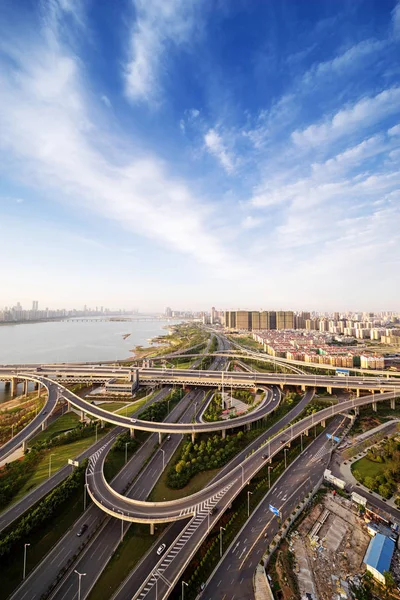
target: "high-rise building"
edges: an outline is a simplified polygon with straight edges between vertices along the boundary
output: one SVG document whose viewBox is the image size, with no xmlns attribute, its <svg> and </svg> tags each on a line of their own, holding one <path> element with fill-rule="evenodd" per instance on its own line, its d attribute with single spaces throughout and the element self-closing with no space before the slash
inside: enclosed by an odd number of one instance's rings
<svg viewBox="0 0 400 600">
<path fill-rule="evenodd" d="M 38 312 L 38 301 L 34 300 L 32 303 L 32 310 L 36 312 L 37 310 Z"/>
<path fill-rule="evenodd" d="M 171 318 L 172 316 L 172 309 L 169 307 L 168 306 L 165 310 L 165 315 L 167 318 Z"/>
<path fill-rule="evenodd" d="M 293 311 L 277 311 L 276 314 L 276 330 L 290 329 L 294 329 L 294 315 Z"/>
<path fill-rule="evenodd" d="M 236 311 L 236 325 L 237 329 L 251 329 L 251 313 L 248 311 Z"/>
<path fill-rule="evenodd" d="M 210 314 L 211 320 L 211 324 L 214 324 L 216 321 L 216 312 L 215 307 L 212 307 L 211 310 L 211 316 Z"/>
</svg>

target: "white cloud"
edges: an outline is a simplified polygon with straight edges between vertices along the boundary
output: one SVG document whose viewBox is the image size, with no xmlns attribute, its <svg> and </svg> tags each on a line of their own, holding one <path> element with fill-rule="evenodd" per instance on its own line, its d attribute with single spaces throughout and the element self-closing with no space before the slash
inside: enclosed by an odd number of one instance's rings
<svg viewBox="0 0 400 600">
<path fill-rule="evenodd" d="M 393 33 L 396 38 L 400 38 L 400 2 L 398 2 L 392 12 L 392 21 Z"/>
<path fill-rule="evenodd" d="M 191 257 L 198 262 L 219 270 L 221 265 L 226 265 L 229 256 L 219 235 L 213 233 L 210 221 L 211 207 L 199 201 L 184 182 L 168 173 L 166 165 L 150 154 L 140 155 L 125 150 L 116 150 L 115 140 L 110 140 L 114 148 L 113 161 L 99 150 L 108 146 L 107 134 L 90 119 L 95 112 L 86 99 L 90 96 L 84 86 L 86 79 L 80 73 L 81 63 L 64 51 L 43 44 L 40 48 L 24 48 L 23 52 L 15 51 L 14 60 L 0 62 L 0 150 L 4 159 L 3 167 L 10 176 L 20 177 L 37 187 L 50 198 L 53 194 L 56 199 L 70 204 L 81 213 L 94 213 L 118 223 L 123 227 Z"/>
<path fill-rule="evenodd" d="M 263 220 L 250 215 L 243 219 L 243 220 L 241 224 L 243 229 L 253 229 L 258 227 L 262 224 Z"/>
<path fill-rule="evenodd" d="M 318 125 L 311 125 L 303 130 L 297 130 L 292 133 L 292 140 L 298 146 L 305 147 L 322 145 L 342 136 L 347 135 L 358 128 L 365 128 L 382 120 L 386 117 L 398 112 L 400 103 L 400 88 L 395 87 L 383 91 L 375 96 L 371 97 L 366 97 L 360 100 L 355 104 L 338 112 L 330 119 Z"/>
<path fill-rule="evenodd" d="M 106 108 L 111 108 L 111 102 L 107 95 L 103 94 L 101 97 L 101 101 L 108 107 Z"/>
<path fill-rule="evenodd" d="M 391 136 L 395 136 L 400 135 L 400 124 L 394 126 L 388 130 L 388 135 Z"/>
<path fill-rule="evenodd" d="M 133 0 L 136 16 L 136 20 L 131 33 L 129 56 L 124 72 L 126 95 L 133 101 L 150 101 L 158 97 L 160 89 L 159 81 L 160 77 L 160 71 L 165 70 L 164 60 L 167 53 L 168 46 L 180 47 L 190 42 L 197 26 L 199 17 L 197 9 L 198 2 L 187 2 L 183 0 Z"/>
<path fill-rule="evenodd" d="M 227 173 L 231 173 L 234 169 L 234 160 L 232 156 L 228 151 L 223 142 L 222 138 L 215 129 L 209 129 L 204 138 L 205 145 L 209 153 L 215 157 L 221 164 Z"/>
</svg>

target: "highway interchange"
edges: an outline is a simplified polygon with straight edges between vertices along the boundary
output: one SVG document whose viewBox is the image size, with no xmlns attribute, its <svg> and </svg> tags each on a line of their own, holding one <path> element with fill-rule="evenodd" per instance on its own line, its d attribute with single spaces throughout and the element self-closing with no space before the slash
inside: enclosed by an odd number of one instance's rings
<svg viewBox="0 0 400 600">
<path fill-rule="evenodd" d="M 92 455 L 87 473 L 87 490 L 95 502 L 12 596 L 16 600 L 35 600 L 48 590 L 60 570 L 75 553 L 80 544 L 88 540 L 96 527 L 100 527 L 73 568 L 87 572 L 87 577 L 82 580 L 82 598 L 87 596 L 121 539 L 121 535 L 132 521 L 150 523 L 177 521 L 170 525 L 157 542 L 166 544 L 167 551 L 160 559 L 152 549 L 119 589 L 114 598 L 122 599 L 167 598 L 187 564 L 212 526 L 248 481 L 284 446 L 317 424 L 333 417 L 328 427 L 342 426 L 345 411 L 382 400 L 394 399 L 399 392 L 399 380 L 376 378 L 317 376 L 300 373 L 289 374 L 225 372 L 227 357 L 218 356 L 209 371 L 139 369 L 140 383 L 159 383 L 166 386 L 177 383 L 190 385 L 191 389 L 162 424 L 107 413 L 67 390 L 55 377 L 104 378 L 133 371 L 101 366 L 88 369 L 88 365 L 47 366 L 43 373 L 30 366 L 23 373 L 14 367 L 0 367 L 0 378 L 16 376 L 39 382 L 48 389 L 48 399 L 44 407 L 31 424 L 0 449 L 0 456 L 6 457 L 33 434 L 48 418 L 60 396 L 87 414 L 118 425 L 85 454 Z M 265 418 L 279 404 L 280 392 L 278 386 L 298 385 L 308 389 L 300 403 L 273 427 L 268 430 L 220 471 L 218 479 L 196 494 L 173 502 L 150 503 L 145 501 L 185 433 L 195 434 L 206 431 L 222 431 Z M 203 410 L 204 389 L 211 387 L 221 387 L 223 383 L 228 387 L 272 385 L 264 401 L 256 410 L 238 418 L 216 423 L 204 423 L 195 415 Z M 152 433 L 110 485 L 105 480 L 103 474 L 104 459 L 117 434 L 126 429 L 150 431 Z M 301 475 L 308 473 L 308 484 L 316 483 L 323 463 L 312 459 L 326 446 L 324 438 L 320 436 L 284 475 L 280 484 L 299 491 L 290 497 L 295 503 L 303 493 Z M 380 390 L 379 394 L 361 396 L 327 409 L 290 425 L 313 396 L 316 387 Z M 64 600 L 77 597 L 77 578 L 72 567 L 49 597 Z M 219 579 L 217 572 L 204 591 L 204 598 L 222 598 L 229 580 Z M 28 496 L 25 502 L 0 516 L 0 527 L 3 528 L 31 504 Z M 249 594 L 253 562 L 249 557 L 241 578 L 234 586 L 243 586 L 241 594 Z M 249 524 L 262 509 L 260 505 L 243 530 L 249 535 L 257 532 L 257 526 Z M 280 504 L 276 485 L 260 504 L 266 504 L 268 497 Z M 81 539 L 76 537 L 76 529 L 84 522 L 90 526 Z M 266 544 L 258 537 L 251 554 L 255 556 Z M 60 473 L 48 486 L 55 485 L 68 472 Z M 166 392 L 165 387 L 153 401 L 160 400 Z M 210 508 L 218 507 L 217 514 L 210 516 Z M 162 439 L 162 434 L 173 434 L 170 440 Z M 269 519 L 268 525 L 272 533 L 274 520 Z M 287 510 L 294 504 L 286 498 Z M 220 342 L 220 350 L 227 350 L 226 345 Z M 153 451 L 158 441 L 160 450 Z M 241 595 L 235 597 L 245 598 L 253 596 Z M 244 458 L 253 448 L 254 453 Z"/>
</svg>

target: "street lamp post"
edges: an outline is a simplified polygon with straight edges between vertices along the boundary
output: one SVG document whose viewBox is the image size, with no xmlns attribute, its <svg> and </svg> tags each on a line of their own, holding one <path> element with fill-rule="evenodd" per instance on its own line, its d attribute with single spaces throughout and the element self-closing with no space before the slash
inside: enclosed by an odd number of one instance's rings
<svg viewBox="0 0 400 600">
<path fill-rule="evenodd" d="M 222 531 L 224 531 L 227 529 L 221 526 L 220 529 L 220 557 L 222 557 Z"/>
<path fill-rule="evenodd" d="M 25 579 L 26 575 L 26 563 L 27 547 L 30 546 L 30 543 L 25 543 L 24 546 L 24 554 L 23 571 L 23 580 Z"/>
<path fill-rule="evenodd" d="M 52 456 L 56 455 L 53 452 L 51 455 L 50 453 L 49 460 L 49 479 L 51 476 L 51 462 Z"/>
<path fill-rule="evenodd" d="M 242 470 L 242 486 L 244 486 L 244 467 L 241 463 L 240 465 Z"/>
<path fill-rule="evenodd" d="M 98 422 L 95 427 L 95 443 L 97 443 L 98 439 Z"/>
<path fill-rule="evenodd" d="M 162 453 L 163 459 L 163 472 L 165 469 L 165 452 L 161 447 L 160 450 L 163 454 Z"/>
<path fill-rule="evenodd" d="M 247 491 L 247 497 L 248 513 L 248 518 L 250 514 L 250 495 L 252 495 L 252 492 L 251 491 Z"/>
<path fill-rule="evenodd" d="M 288 450 L 287 448 L 284 448 L 284 452 L 285 464 L 285 470 L 287 467 L 287 454 L 286 454 Z"/>
<path fill-rule="evenodd" d="M 86 511 L 87 497 L 87 485 L 89 484 L 85 483 L 84 486 L 84 511 Z"/>
<path fill-rule="evenodd" d="M 189 587 L 189 584 L 182 580 L 182 600 L 184 600 L 184 586 L 187 585 L 185 586 Z"/>
<path fill-rule="evenodd" d="M 125 465 L 127 462 L 127 453 L 129 442 L 126 442 L 125 445 Z"/>
<path fill-rule="evenodd" d="M 81 600 L 81 578 L 84 576 L 86 576 L 86 573 L 81 573 L 76 570 L 73 571 L 78 574 L 78 600 Z"/>
<path fill-rule="evenodd" d="M 303 452 L 303 434 L 302 432 L 300 436 L 301 438 L 301 452 Z"/>
<path fill-rule="evenodd" d="M 272 468 L 272 466 L 268 466 L 268 486 L 269 490 L 271 486 L 270 477 L 270 472 Z"/>
</svg>

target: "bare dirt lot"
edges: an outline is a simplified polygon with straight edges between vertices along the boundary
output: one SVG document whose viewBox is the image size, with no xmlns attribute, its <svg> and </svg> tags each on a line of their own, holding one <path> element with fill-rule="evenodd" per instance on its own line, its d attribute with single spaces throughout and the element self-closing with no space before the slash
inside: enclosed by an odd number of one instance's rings
<svg viewBox="0 0 400 600">
<path fill-rule="evenodd" d="M 309 593 L 312 598 L 330 600 L 341 594 L 344 599 L 347 595 L 347 588 L 346 577 L 364 573 L 363 559 L 370 540 L 365 525 L 352 508 L 350 502 L 342 497 L 329 494 L 317 505 L 311 511 L 299 526 L 297 531 L 292 534 L 290 543 L 291 549 L 295 556 L 297 578 L 301 597 L 305 597 Z"/>
</svg>

